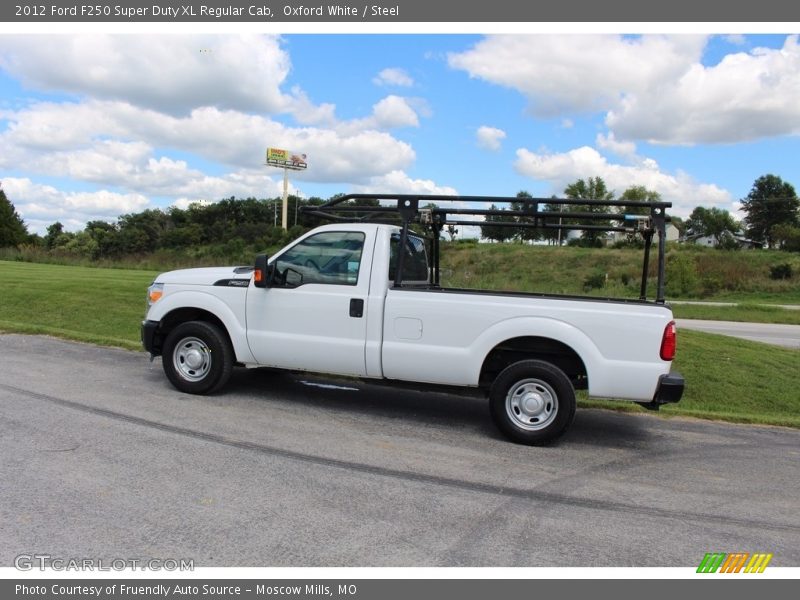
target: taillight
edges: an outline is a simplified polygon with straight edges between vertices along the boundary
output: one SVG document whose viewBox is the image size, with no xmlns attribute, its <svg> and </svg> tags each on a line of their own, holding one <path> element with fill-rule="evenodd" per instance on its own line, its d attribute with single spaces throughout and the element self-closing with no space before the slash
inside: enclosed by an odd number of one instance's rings
<svg viewBox="0 0 800 600">
<path fill-rule="evenodd" d="M 676 326 L 675 321 L 671 321 L 665 328 L 662 339 L 660 350 L 660 358 L 665 361 L 671 361 L 675 358 L 677 340 L 676 331 Z"/>
</svg>

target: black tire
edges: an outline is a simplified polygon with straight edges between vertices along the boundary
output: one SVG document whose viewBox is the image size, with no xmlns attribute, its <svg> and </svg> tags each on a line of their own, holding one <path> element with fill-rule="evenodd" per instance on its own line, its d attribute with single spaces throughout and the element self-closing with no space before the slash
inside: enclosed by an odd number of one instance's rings
<svg viewBox="0 0 800 600">
<path fill-rule="evenodd" d="M 539 360 L 524 360 L 512 364 L 503 370 L 493 382 L 490 392 L 490 409 L 493 421 L 503 434 L 514 442 L 527 445 L 545 445 L 557 439 L 568 429 L 574 418 L 576 407 L 575 393 L 571 381 L 559 368 L 550 363 Z"/>
<path fill-rule="evenodd" d="M 168 334 L 163 346 L 162 357 L 163 368 L 168 379 L 180 391 L 193 394 L 206 394 L 215 392 L 222 388 L 230 377 L 234 362 L 234 354 L 228 337 L 218 326 L 204 321 L 190 321 L 177 326 Z"/>
</svg>

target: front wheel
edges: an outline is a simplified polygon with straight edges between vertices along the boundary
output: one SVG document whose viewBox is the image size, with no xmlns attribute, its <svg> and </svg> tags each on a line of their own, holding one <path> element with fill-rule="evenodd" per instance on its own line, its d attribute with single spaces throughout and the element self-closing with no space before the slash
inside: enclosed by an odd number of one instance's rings
<svg viewBox="0 0 800 600">
<path fill-rule="evenodd" d="M 218 326 L 202 321 L 190 321 L 177 326 L 167 336 L 163 346 L 162 361 L 165 374 L 173 385 L 180 391 L 195 394 L 207 394 L 218 390 L 227 382 L 231 374 L 234 360 L 231 345 L 225 333 Z"/>
<path fill-rule="evenodd" d="M 568 377 L 559 368 L 548 362 L 537 360 L 523 360 L 510 365 L 499 374 L 492 385 L 490 392 L 490 409 L 493 420 L 497 426 L 508 438 L 517 443 L 529 445 L 543 445 L 553 441 L 562 435 L 573 421 L 576 407 L 574 388 Z"/>
</svg>

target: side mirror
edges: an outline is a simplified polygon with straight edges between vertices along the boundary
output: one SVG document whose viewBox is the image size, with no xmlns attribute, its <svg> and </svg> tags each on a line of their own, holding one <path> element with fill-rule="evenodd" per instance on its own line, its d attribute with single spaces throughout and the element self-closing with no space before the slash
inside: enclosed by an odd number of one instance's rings
<svg viewBox="0 0 800 600">
<path fill-rule="evenodd" d="M 268 264 L 268 254 L 260 254 L 256 256 L 254 272 L 254 287 L 266 288 L 271 286 L 274 270 L 273 266 Z"/>
</svg>

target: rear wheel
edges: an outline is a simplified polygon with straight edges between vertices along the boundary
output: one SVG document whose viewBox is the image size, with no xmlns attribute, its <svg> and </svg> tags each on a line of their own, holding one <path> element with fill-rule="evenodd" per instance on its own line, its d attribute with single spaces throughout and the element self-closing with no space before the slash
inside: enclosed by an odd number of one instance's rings
<svg viewBox="0 0 800 600">
<path fill-rule="evenodd" d="M 553 441 L 562 435 L 573 421 L 576 407 L 574 388 L 568 377 L 557 367 L 548 362 L 537 360 L 523 360 L 510 365 L 497 376 L 490 390 L 490 407 L 492 418 L 499 429 L 511 440 L 518 443 L 530 445 L 542 445 Z"/>
<path fill-rule="evenodd" d="M 162 361 L 165 373 L 172 384 L 182 392 L 197 394 L 206 394 L 219 390 L 230 378 L 234 361 L 234 357 L 230 342 L 224 332 L 218 326 L 202 321 L 191 321 L 177 326 L 167 336 L 163 346 Z"/>
</svg>

